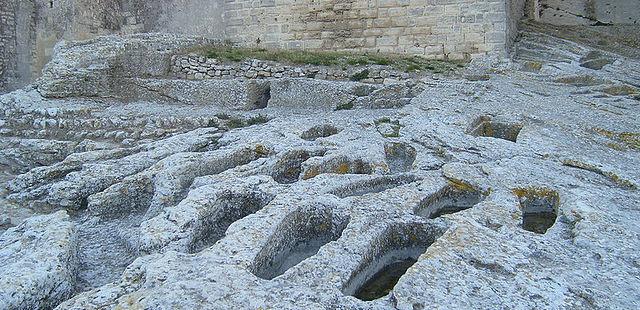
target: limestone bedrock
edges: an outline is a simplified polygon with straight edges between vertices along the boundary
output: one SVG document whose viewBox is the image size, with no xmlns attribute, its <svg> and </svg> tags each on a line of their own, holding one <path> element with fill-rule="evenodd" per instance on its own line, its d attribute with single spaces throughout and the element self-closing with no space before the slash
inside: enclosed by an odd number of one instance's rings
<svg viewBox="0 0 640 310">
<path fill-rule="evenodd" d="M 200 43 L 194 39 L 163 35 L 107 37 L 61 45 L 39 81 L 29 87 L 0 96 L 0 177 L 3 182 L 0 198 L 0 308 L 29 309 L 56 307 L 60 309 L 471 309 L 635 309 L 640 298 L 640 229 L 636 222 L 640 212 L 640 142 L 639 60 L 531 30 L 522 33 L 513 60 L 485 69 L 475 63 L 458 72 L 380 84 L 303 78 L 189 80 L 171 75 L 172 49 Z M 413 262 L 386 295 L 368 302 L 354 297 L 363 285 L 395 262 Z M 580 66 L 588 54 L 609 60 L 602 66 Z M 146 62 L 126 62 L 128 56 L 140 58 L 147 53 Z"/>
</svg>

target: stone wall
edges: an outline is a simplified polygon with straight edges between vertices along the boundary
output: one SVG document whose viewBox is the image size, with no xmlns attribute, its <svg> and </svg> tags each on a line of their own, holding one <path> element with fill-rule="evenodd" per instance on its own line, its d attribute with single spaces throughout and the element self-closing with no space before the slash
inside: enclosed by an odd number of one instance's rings
<svg viewBox="0 0 640 310">
<path fill-rule="evenodd" d="M 187 55 L 176 55 L 172 57 L 171 75 L 178 78 L 192 80 L 246 78 L 244 79 L 311 78 L 324 80 L 345 81 L 353 80 L 355 74 L 363 75 L 356 80 L 366 83 L 387 84 L 409 79 L 411 74 L 394 70 L 389 66 L 370 65 L 365 68 L 359 67 L 346 69 L 307 65 L 303 66 L 290 66 L 271 61 L 252 60 L 236 63 L 224 63 L 214 59 L 194 54 Z"/>
<path fill-rule="evenodd" d="M 16 56 L 15 31 L 15 2 L 12 0 L 0 0 L 0 53 L 2 57 L 0 57 L 0 90 L 10 87 L 10 85 L 15 77 L 16 72 L 15 63 Z"/>
<path fill-rule="evenodd" d="M 121 7 L 121 0 L 0 0 L 0 13 L 3 17 L 0 21 L 1 37 L 0 54 L 3 63 L 0 84 L 0 91 L 14 89 L 28 83 L 39 76 L 42 68 L 51 58 L 55 44 L 63 40 L 81 40 L 93 38 L 102 35 L 121 32 L 125 21 Z"/>
<path fill-rule="evenodd" d="M 518 33 L 518 24 L 521 19 L 527 15 L 527 0 L 508 0 L 506 3 L 507 6 L 506 11 L 508 16 L 506 25 L 507 29 L 506 37 L 507 43 L 506 45 L 507 51 L 509 50 L 516 37 Z"/>
<path fill-rule="evenodd" d="M 475 57 L 491 53 L 504 55 L 516 31 L 515 25 L 521 14 L 521 0 L 145 0 L 0 0 L 2 7 L 2 22 L 0 54 L 3 60 L 0 91 L 24 85 L 40 75 L 41 69 L 51 58 L 55 44 L 63 40 L 84 40 L 107 34 L 128 34 L 144 32 L 161 32 L 182 34 L 224 40 L 244 46 L 293 49 L 336 50 L 408 53 L 443 59 L 458 59 Z"/>
<path fill-rule="evenodd" d="M 30 81 L 33 71 L 29 64 L 33 56 L 33 50 L 31 47 L 35 39 L 35 29 L 33 3 L 28 1 L 12 0 L 0 0 L 0 91 L 3 89 L 11 89 L 24 84 Z"/>
<path fill-rule="evenodd" d="M 534 0 L 539 2 L 539 21 L 552 24 L 561 25 L 627 24 L 636 24 L 640 23 L 640 1 L 634 0 Z"/>
<path fill-rule="evenodd" d="M 323 1 L 309 0 L 265 0 L 261 1 L 239 0 L 226 0 L 225 13 L 227 38 L 242 45 L 273 48 L 298 48 L 322 50 L 341 50 L 386 52 L 419 54 L 435 58 L 452 58 L 459 59 L 493 52 L 504 53 L 506 41 L 505 32 L 508 19 L 504 0 L 327 0 Z"/>
<path fill-rule="evenodd" d="M 145 1 L 137 0 L 125 0 L 122 9 L 129 18 L 128 25 L 135 21 L 135 24 L 139 25 L 138 29 L 131 29 L 127 32 L 135 31 L 154 32 L 165 32 L 179 34 L 203 36 L 208 38 L 223 39 L 225 30 L 223 12 L 224 14 L 224 0 L 149 0 Z"/>
</svg>

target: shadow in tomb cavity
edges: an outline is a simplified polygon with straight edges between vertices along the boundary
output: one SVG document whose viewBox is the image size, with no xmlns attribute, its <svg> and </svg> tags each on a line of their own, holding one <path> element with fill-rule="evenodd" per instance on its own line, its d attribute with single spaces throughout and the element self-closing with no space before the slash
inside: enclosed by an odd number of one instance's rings
<svg viewBox="0 0 640 310">
<path fill-rule="evenodd" d="M 255 190 L 245 190 L 237 191 L 225 190 L 218 193 L 218 197 L 215 202 L 215 206 L 211 207 L 207 214 L 203 216 L 201 225 L 196 230 L 189 246 L 191 253 L 197 253 L 209 247 L 223 237 L 228 227 L 233 223 L 251 214 L 255 213 L 271 202 L 275 196 Z"/>
<path fill-rule="evenodd" d="M 302 133 L 300 137 L 305 140 L 310 141 L 314 141 L 319 138 L 325 138 L 336 134 L 340 131 L 336 127 L 330 124 L 321 124 L 323 125 L 318 125 L 310 128 Z"/>
<path fill-rule="evenodd" d="M 257 256 L 251 268 L 253 274 L 263 279 L 270 280 L 284 273 L 304 260 L 316 254 L 322 246 L 339 238 L 349 221 L 348 217 L 335 215 L 329 207 L 319 206 L 312 206 L 299 209 L 291 213 L 279 224 L 265 246 Z"/>
<path fill-rule="evenodd" d="M 302 172 L 302 164 L 311 157 L 320 156 L 324 155 L 324 150 L 313 151 L 299 150 L 292 150 L 285 153 L 273 166 L 271 174 L 272 178 L 277 182 L 283 184 L 291 184 L 298 181 Z"/>
<path fill-rule="evenodd" d="M 443 215 L 456 213 L 470 208 L 483 201 L 485 197 L 481 191 L 467 184 L 458 182 L 449 182 L 449 184 L 445 186 L 435 193 L 422 200 L 414 209 L 414 214 L 430 219 L 434 219 Z"/>
<path fill-rule="evenodd" d="M 373 242 L 370 249 L 362 256 L 362 260 L 357 268 L 343 287 L 342 292 L 346 295 L 350 295 L 364 301 L 371 301 L 388 295 L 394 288 L 400 279 L 417 261 L 420 255 L 426 252 L 429 246 L 445 232 L 445 227 L 421 223 L 401 224 L 395 223 L 380 234 Z"/>
<path fill-rule="evenodd" d="M 255 101 L 253 105 L 253 110 L 262 109 L 266 108 L 271 98 L 271 86 L 269 82 L 264 83 L 258 83 L 254 86 L 255 88 Z"/>
<path fill-rule="evenodd" d="M 528 188 L 526 189 L 517 189 L 513 191 L 519 199 L 520 207 L 522 211 L 522 229 L 539 234 L 545 234 L 555 223 L 557 218 L 557 214 L 560 202 L 559 194 L 555 191 L 544 188 Z"/>
<path fill-rule="evenodd" d="M 374 275 L 354 294 L 354 297 L 364 301 L 371 301 L 387 295 L 397 283 L 402 275 L 412 266 L 418 261 L 412 257 L 408 257 L 403 259 L 398 259 L 385 267 Z"/>
<path fill-rule="evenodd" d="M 416 150 L 411 146 L 405 143 L 389 142 L 384 145 L 385 156 L 387 164 L 391 173 L 397 173 L 406 172 L 410 171 L 416 158 Z"/>
<path fill-rule="evenodd" d="M 467 131 L 468 134 L 478 137 L 488 137 L 501 139 L 513 142 L 516 142 L 519 134 L 523 127 L 520 123 L 501 122 L 493 120 L 488 116 L 480 116 L 472 123 Z"/>
<path fill-rule="evenodd" d="M 419 179 L 413 175 L 401 174 L 400 175 L 388 176 L 377 176 L 369 179 L 358 181 L 337 187 L 327 193 L 335 195 L 338 197 L 343 198 L 356 196 L 360 196 L 372 193 L 378 193 L 410 183 L 414 182 Z"/>
<path fill-rule="evenodd" d="M 127 243 L 127 241 L 122 238 L 122 234 L 135 225 L 142 219 L 138 216 L 133 215 L 125 219 L 105 221 L 95 217 L 84 214 L 78 218 L 77 230 L 78 248 L 78 266 L 75 287 L 76 292 L 84 292 L 118 280 L 126 268 L 140 255 L 136 251 L 131 249 Z"/>
</svg>

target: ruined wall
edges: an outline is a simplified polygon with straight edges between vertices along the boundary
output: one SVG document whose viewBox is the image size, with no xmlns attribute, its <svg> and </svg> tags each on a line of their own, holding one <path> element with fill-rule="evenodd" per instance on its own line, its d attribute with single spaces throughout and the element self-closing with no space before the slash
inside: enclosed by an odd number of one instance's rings
<svg viewBox="0 0 640 310">
<path fill-rule="evenodd" d="M 149 0 L 145 1 L 135 0 L 127 0 L 123 10 L 133 17 L 138 24 L 142 27 L 141 31 L 148 32 L 164 32 L 180 34 L 203 36 L 209 38 L 222 39 L 224 36 L 224 0 Z"/>
<path fill-rule="evenodd" d="M 121 0 L 0 0 L 0 42 L 0 55 L 2 59 L 0 74 L 0 91 L 12 90 L 28 83 L 39 76 L 41 69 L 51 57 L 55 44 L 61 40 L 81 40 L 115 32 L 121 30 L 123 19 L 121 8 Z"/>
<path fill-rule="evenodd" d="M 506 3 L 507 6 L 506 11 L 508 16 L 506 25 L 507 29 L 507 42 L 506 46 L 507 50 L 508 50 L 516 38 L 518 31 L 518 23 L 523 17 L 528 16 L 527 9 L 527 0 L 508 0 Z"/>
<path fill-rule="evenodd" d="M 62 40 L 85 40 L 108 34 L 129 34 L 143 32 L 162 32 L 177 33 L 221 39 L 224 35 L 223 0 L 46 0 L 0 0 L 0 55 L 2 59 L 0 63 L 0 91 L 11 90 L 26 84 L 39 76 L 42 68 L 51 58 L 55 45 Z"/>
<path fill-rule="evenodd" d="M 0 79 L 0 90 L 8 88 L 14 78 L 16 70 L 15 65 L 16 54 L 15 33 L 15 2 L 11 0 L 0 0 Z"/>
<path fill-rule="evenodd" d="M 505 0 L 287 0 L 226 0 L 225 7 L 226 30 L 227 38 L 235 42 L 251 46 L 277 48 L 295 48 L 333 50 L 373 51 L 418 54 L 438 58 L 461 58 L 493 52 L 503 53 L 507 40 L 505 36 L 507 18 Z"/>
<path fill-rule="evenodd" d="M 29 63 L 33 56 L 33 51 L 31 47 L 35 39 L 35 29 L 33 3 L 28 1 L 12 0 L 0 0 L 0 57 L 0 89 L 12 89 L 24 84 L 29 81 L 33 73 L 33 71 Z"/>
<path fill-rule="evenodd" d="M 640 23 L 640 1 L 634 0 L 537 0 L 539 3 L 539 21 L 552 24 L 561 25 L 582 25 L 605 24 L 636 24 Z"/>
<path fill-rule="evenodd" d="M 0 54 L 3 58 L 0 90 L 12 89 L 25 84 L 39 76 L 42 68 L 51 58 L 55 44 L 61 40 L 81 40 L 107 34 L 129 34 L 141 32 L 167 32 L 225 40 L 246 46 L 277 48 L 387 52 L 417 54 L 433 58 L 456 59 L 467 58 L 493 53 L 503 55 L 516 32 L 516 22 L 522 14 L 523 0 L 145 0 L 0 0 L 2 7 Z"/>
</svg>

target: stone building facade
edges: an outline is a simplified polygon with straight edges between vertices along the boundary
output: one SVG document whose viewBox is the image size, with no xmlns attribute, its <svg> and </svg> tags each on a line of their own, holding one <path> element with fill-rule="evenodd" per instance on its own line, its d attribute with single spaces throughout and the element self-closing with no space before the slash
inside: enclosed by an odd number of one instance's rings
<svg viewBox="0 0 640 310">
<path fill-rule="evenodd" d="M 506 49 L 508 28 L 507 3 L 503 0 L 300 0 L 271 0 L 258 2 L 247 0 L 227 0 L 225 12 L 227 38 L 250 45 L 277 48 L 368 51 L 418 54 L 436 58 L 462 58 L 494 52 L 502 52 Z"/>
</svg>

